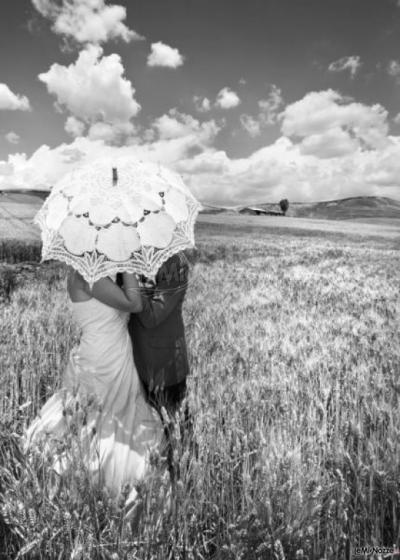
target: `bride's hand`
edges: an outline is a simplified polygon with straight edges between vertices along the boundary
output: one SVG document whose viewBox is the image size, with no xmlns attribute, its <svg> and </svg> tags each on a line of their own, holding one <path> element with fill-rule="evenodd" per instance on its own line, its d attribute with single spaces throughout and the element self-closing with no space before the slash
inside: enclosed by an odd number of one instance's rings
<svg viewBox="0 0 400 560">
<path fill-rule="evenodd" d="M 125 290 L 128 289 L 139 289 L 139 284 L 138 279 L 136 274 L 134 273 L 123 272 L 123 286 Z"/>
<path fill-rule="evenodd" d="M 134 273 L 123 272 L 123 289 L 128 300 L 137 305 L 138 310 L 140 311 L 142 307 L 142 302 L 140 290 L 140 286 L 137 275 Z"/>
</svg>

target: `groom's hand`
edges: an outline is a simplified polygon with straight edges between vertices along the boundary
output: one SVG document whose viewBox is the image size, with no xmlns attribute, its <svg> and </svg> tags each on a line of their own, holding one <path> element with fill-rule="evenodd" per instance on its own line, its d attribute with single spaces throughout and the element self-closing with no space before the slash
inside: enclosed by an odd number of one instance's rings
<svg viewBox="0 0 400 560">
<path fill-rule="evenodd" d="M 143 287 L 150 289 L 155 288 L 155 286 L 156 284 L 152 281 L 148 279 L 146 279 L 143 283 Z"/>
<path fill-rule="evenodd" d="M 149 297 L 153 295 L 155 287 L 155 283 L 150 280 L 145 276 L 144 275 L 140 275 L 139 279 L 139 283 L 142 296 Z"/>
</svg>

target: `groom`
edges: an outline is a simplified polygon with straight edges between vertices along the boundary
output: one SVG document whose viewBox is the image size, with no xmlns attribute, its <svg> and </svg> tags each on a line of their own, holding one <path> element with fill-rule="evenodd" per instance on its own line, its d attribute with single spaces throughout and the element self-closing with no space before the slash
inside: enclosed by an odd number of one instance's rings
<svg viewBox="0 0 400 560">
<path fill-rule="evenodd" d="M 143 276 L 141 281 L 145 286 L 141 288 L 143 308 L 141 312 L 136 314 L 131 314 L 128 326 L 132 342 L 135 364 L 145 389 L 148 400 L 157 410 L 161 416 L 161 408 L 164 406 L 169 415 L 174 417 L 186 393 L 186 378 L 189 372 L 189 368 L 182 313 L 182 306 L 187 287 L 189 268 L 186 257 L 182 252 L 172 256 L 161 266 L 156 275 L 155 283 L 150 285 Z M 189 414 L 186 408 L 185 413 L 185 423 L 190 423 Z M 168 426 L 165 426 L 167 437 L 169 436 Z"/>
<path fill-rule="evenodd" d="M 159 269 L 153 285 L 146 281 L 145 286 L 141 289 L 143 308 L 140 313 L 132 314 L 128 326 L 133 345 L 134 359 L 140 377 L 143 382 L 148 398 L 156 405 L 165 406 L 168 412 L 173 414 L 178 409 L 186 390 L 186 378 L 189 372 L 187 352 L 182 314 L 182 306 L 187 287 L 189 268 L 185 257 L 179 254 L 175 254 L 166 261 Z"/>
</svg>

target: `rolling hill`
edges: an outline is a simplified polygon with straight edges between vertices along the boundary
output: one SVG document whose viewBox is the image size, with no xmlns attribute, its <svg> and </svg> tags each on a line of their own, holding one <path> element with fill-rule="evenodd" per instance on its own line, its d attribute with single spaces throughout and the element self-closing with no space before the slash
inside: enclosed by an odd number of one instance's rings
<svg viewBox="0 0 400 560">
<path fill-rule="evenodd" d="M 35 215 L 43 203 L 44 199 L 48 196 L 48 191 L 27 191 L 5 190 L 0 192 L 0 240 L 5 238 L 22 239 L 39 239 L 39 229 L 32 222 Z"/>
<path fill-rule="evenodd" d="M 370 223 L 388 223 L 400 220 L 400 201 L 386 197 L 377 197 L 373 196 L 363 197 L 359 196 L 335 200 L 307 203 L 297 202 L 291 202 L 286 217 L 309 218 L 331 220 L 345 220 L 358 221 Z M 245 206 L 236 206 L 230 207 L 203 205 L 205 207 L 202 213 L 208 214 L 231 213 L 237 214 L 247 208 Z M 275 212 L 279 209 L 279 205 L 270 203 L 257 203 L 252 206 L 268 211 Z"/>
<path fill-rule="evenodd" d="M 285 218 L 279 217 L 283 221 L 292 218 L 302 218 L 314 220 L 333 220 L 359 222 L 375 224 L 400 226 L 400 200 L 383 197 L 353 197 L 336 200 L 309 203 L 291 202 Z M 33 223 L 33 218 L 49 193 L 45 191 L 27 190 L 23 191 L 11 190 L 0 191 L 0 240 L 8 238 L 23 239 L 39 239 L 39 229 Z M 247 207 L 238 205 L 233 207 L 204 204 L 201 214 L 220 216 L 223 222 L 225 216 L 240 216 Z M 279 205 L 270 203 L 258 203 L 253 206 L 273 213 L 279 211 Z M 260 224 L 265 216 L 258 216 Z M 268 217 L 273 220 L 279 218 Z M 252 221 L 252 216 L 247 217 Z"/>
</svg>

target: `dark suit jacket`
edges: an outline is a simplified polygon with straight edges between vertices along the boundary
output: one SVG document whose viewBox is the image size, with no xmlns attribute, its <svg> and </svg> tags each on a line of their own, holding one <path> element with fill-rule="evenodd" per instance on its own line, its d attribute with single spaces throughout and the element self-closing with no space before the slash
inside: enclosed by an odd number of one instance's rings
<svg viewBox="0 0 400 560">
<path fill-rule="evenodd" d="M 189 373 L 189 369 L 182 313 L 182 305 L 187 287 L 189 268 L 187 264 L 182 264 L 178 255 L 174 255 L 161 266 L 156 276 L 155 287 L 142 289 L 143 310 L 137 314 L 131 314 L 128 325 L 133 347 L 134 359 L 140 378 L 151 391 L 157 386 L 167 387 L 183 381 Z"/>
</svg>

